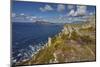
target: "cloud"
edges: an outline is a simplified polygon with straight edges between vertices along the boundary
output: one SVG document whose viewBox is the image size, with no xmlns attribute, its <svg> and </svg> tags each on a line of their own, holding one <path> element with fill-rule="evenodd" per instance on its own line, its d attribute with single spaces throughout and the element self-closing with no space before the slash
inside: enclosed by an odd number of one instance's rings
<svg viewBox="0 0 100 67">
<path fill-rule="evenodd" d="M 12 13 L 12 17 L 16 17 L 16 13 Z"/>
<path fill-rule="evenodd" d="M 40 7 L 40 9 L 42 12 L 46 11 L 44 8 Z"/>
<path fill-rule="evenodd" d="M 64 11 L 65 9 L 65 5 L 59 4 L 57 7 L 57 11 L 60 12 Z"/>
<path fill-rule="evenodd" d="M 26 15 L 26 19 L 29 19 L 31 17 L 27 16 Z"/>
<path fill-rule="evenodd" d="M 40 7 L 40 10 L 43 12 L 48 11 L 52 11 L 54 9 L 49 5 L 45 5 L 45 7 Z"/>
<path fill-rule="evenodd" d="M 85 6 L 76 6 L 77 10 L 76 11 L 73 9 L 71 9 L 68 15 L 69 16 L 83 16 L 87 14 L 87 7 Z"/>
<path fill-rule="evenodd" d="M 68 5 L 67 8 L 69 9 L 73 9 L 74 7 L 74 5 Z"/>
<path fill-rule="evenodd" d="M 69 13 L 68 16 L 75 16 L 75 12 L 73 8 Z"/>
<path fill-rule="evenodd" d="M 37 18 L 36 16 L 29 16 L 31 17 L 27 20 L 33 21 L 31 22 L 36 22 Z"/>
<path fill-rule="evenodd" d="M 27 15 L 23 13 L 15 14 L 17 13 L 12 13 L 12 21 L 15 22 L 34 22 L 38 19 L 36 18 L 38 17 L 34 16 Z"/>
<path fill-rule="evenodd" d="M 91 12 L 90 11 L 89 15 L 93 15 L 95 13 Z"/>
<path fill-rule="evenodd" d="M 77 15 L 86 15 L 87 9 L 87 7 L 85 6 L 77 6 L 76 16 Z"/>
<path fill-rule="evenodd" d="M 26 14 L 22 13 L 19 15 L 23 16 Z"/>
</svg>

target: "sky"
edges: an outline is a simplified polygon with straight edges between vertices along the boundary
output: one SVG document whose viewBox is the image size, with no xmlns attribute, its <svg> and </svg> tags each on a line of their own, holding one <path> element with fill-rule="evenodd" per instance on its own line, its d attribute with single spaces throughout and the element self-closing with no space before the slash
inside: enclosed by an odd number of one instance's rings
<svg viewBox="0 0 100 67">
<path fill-rule="evenodd" d="M 38 20 L 42 21 L 46 21 L 54 23 L 62 23 L 69 22 L 69 23 L 73 21 L 85 21 L 85 20 L 88 16 L 96 14 L 95 13 L 95 6 L 78 5 L 72 4 L 65 4 L 53 3 L 49 3 L 33 2 L 17 1 L 13 1 L 12 6 L 12 21 L 15 22 L 36 22 Z"/>
</svg>

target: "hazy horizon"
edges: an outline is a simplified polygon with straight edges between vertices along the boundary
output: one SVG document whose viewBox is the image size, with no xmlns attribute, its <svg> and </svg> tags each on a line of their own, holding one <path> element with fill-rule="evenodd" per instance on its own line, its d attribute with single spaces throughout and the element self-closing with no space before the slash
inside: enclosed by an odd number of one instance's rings
<svg viewBox="0 0 100 67">
<path fill-rule="evenodd" d="M 37 20 L 50 22 L 55 23 L 66 23 L 66 22 L 70 23 L 76 21 L 86 21 L 88 17 L 94 15 L 95 13 L 95 6 L 80 5 L 70 4 L 65 4 L 51 3 L 33 2 L 17 1 L 11 1 L 13 2 L 12 7 L 13 5 L 12 10 L 12 22 L 33 22 L 37 21 Z"/>
</svg>

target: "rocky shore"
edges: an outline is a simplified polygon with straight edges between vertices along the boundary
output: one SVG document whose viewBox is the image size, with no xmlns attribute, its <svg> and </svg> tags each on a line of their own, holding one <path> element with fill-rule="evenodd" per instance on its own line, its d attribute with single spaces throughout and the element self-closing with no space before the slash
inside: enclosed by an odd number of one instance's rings
<svg viewBox="0 0 100 67">
<path fill-rule="evenodd" d="M 95 21 L 95 17 L 93 16 L 91 17 L 85 22 L 81 23 L 69 24 L 65 24 L 64 27 L 61 32 L 54 36 L 55 37 L 50 38 L 49 36 L 48 41 L 41 49 L 38 50 L 38 51 L 32 58 L 26 61 L 16 64 L 17 65 L 27 65 L 42 64 L 57 63 L 72 62 L 87 61 L 95 61 L 96 59 L 96 32 Z"/>
</svg>

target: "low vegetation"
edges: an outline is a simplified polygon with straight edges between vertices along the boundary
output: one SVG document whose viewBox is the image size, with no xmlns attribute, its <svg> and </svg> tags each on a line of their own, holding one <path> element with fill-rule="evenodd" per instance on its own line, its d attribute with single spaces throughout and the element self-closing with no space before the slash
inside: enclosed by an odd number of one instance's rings
<svg viewBox="0 0 100 67">
<path fill-rule="evenodd" d="M 64 27 L 65 29 L 61 30 L 63 31 L 53 37 L 52 39 L 51 37 L 51 42 L 50 46 L 46 46 L 44 47 L 46 48 L 42 49 L 35 55 L 30 59 L 28 61 L 22 62 L 16 65 L 25 65 L 40 64 L 56 63 L 70 62 L 85 61 L 92 61 L 96 60 L 96 55 L 95 57 L 96 53 L 95 55 L 96 51 L 96 45 L 95 41 L 96 43 L 95 28 L 94 26 L 96 25 L 92 25 L 91 22 L 87 22 L 87 24 L 69 24 L 64 25 Z M 66 28 L 67 30 L 67 31 L 65 30 Z M 82 26 L 84 25 L 84 27 Z M 48 45 L 48 43 L 46 44 Z"/>
</svg>

